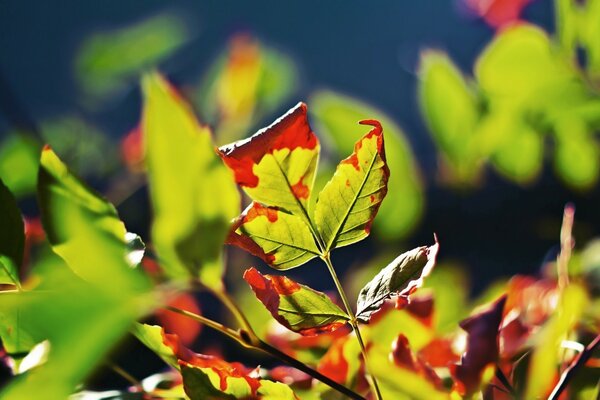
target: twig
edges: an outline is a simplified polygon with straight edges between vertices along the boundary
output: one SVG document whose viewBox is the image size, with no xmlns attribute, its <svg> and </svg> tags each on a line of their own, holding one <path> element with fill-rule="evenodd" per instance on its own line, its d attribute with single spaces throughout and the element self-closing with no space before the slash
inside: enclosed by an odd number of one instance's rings
<svg viewBox="0 0 600 400">
<path fill-rule="evenodd" d="M 116 364 L 110 361 L 106 361 L 106 364 L 116 373 L 127 381 L 138 390 L 143 392 L 143 387 L 142 383 L 122 368 Z"/>
<path fill-rule="evenodd" d="M 569 202 L 564 209 L 562 224 L 560 234 L 560 238 L 561 248 L 560 253 L 557 259 L 557 264 L 558 286 L 561 291 L 569 285 L 568 265 L 571 257 L 571 253 L 574 246 L 574 240 L 572 235 L 572 231 L 574 222 L 575 206 Z"/>
<path fill-rule="evenodd" d="M 180 314 L 195 320 L 219 332 L 228 336 L 246 348 L 258 350 L 270 355 L 324 383 L 333 389 L 355 400 L 366 400 L 362 396 L 348 388 L 334 381 L 300 361 L 293 358 L 259 339 L 253 332 L 249 332 L 243 329 L 234 330 L 208 318 L 173 306 L 166 306 L 167 310 Z"/>
<path fill-rule="evenodd" d="M 589 343 L 583 351 L 577 355 L 567 369 L 562 373 L 559 381 L 553 390 L 548 400 L 557 400 L 580 368 L 582 368 L 591 357 L 593 353 L 600 345 L 600 335 L 599 333 L 591 343 Z"/>
</svg>

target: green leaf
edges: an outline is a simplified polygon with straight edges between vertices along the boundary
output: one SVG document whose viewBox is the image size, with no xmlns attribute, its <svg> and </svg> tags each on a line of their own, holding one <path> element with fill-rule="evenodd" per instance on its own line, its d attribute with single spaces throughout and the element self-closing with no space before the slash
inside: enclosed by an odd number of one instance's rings
<svg viewBox="0 0 600 400">
<path fill-rule="evenodd" d="M 88 94 L 97 98 L 105 98 L 123 89 L 135 80 L 139 74 L 170 56 L 187 41 L 188 34 L 186 26 L 181 19 L 173 15 L 159 15 L 120 29 L 95 33 L 84 40 L 76 57 L 76 76 L 79 82 Z"/>
<path fill-rule="evenodd" d="M 225 164 L 234 172 L 236 181 L 254 201 L 272 207 L 277 207 L 301 218 L 310 226 L 307 208 L 311 196 L 320 148 L 318 140 L 312 131 L 307 118 L 307 108 L 305 104 L 299 103 L 271 125 L 261 130 L 249 138 L 220 148 L 219 150 Z"/>
<path fill-rule="evenodd" d="M 0 217 L 2 221 L 0 229 L 0 284 L 11 284 L 20 287 L 19 274 L 19 269 L 22 263 L 23 257 L 25 237 L 23 220 L 15 199 L 4 183 L 0 179 Z"/>
<path fill-rule="evenodd" d="M 22 134 L 16 133 L 12 133 L 6 137 L 0 148 L 0 176 L 4 183 L 17 198 L 23 197 L 31 194 L 35 191 L 37 174 L 39 162 L 38 158 L 40 146 L 36 141 Z"/>
<path fill-rule="evenodd" d="M 356 122 L 367 119 L 377 119 L 385 129 L 386 153 L 386 162 L 393 173 L 389 176 L 387 199 L 381 206 L 378 212 L 379 216 L 374 222 L 373 228 L 375 233 L 386 239 L 394 239 L 404 237 L 413 229 L 421 216 L 424 205 L 424 196 L 418 166 L 414 159 L 406 136 L 396 122 L 380 110 L 359 100 L 330 91 L 318 91 L 311 96 L 311 113 L 320 132 L 327 136 L 324 139 L 329 139 L 332 145 L 329 151 L 341 158 L 353 151 L 353 143 L 363 135 L 364 131 Z M 323 172 L 322 162 L 319 171 Z"/>
<path fill-rule="evenodd" d="M 36 272 L 36 281 L 41 282 L 34 290 L 15 293 L 0 293 L 0 317 L 2 329 L 10 331 L 9 341 L 2 335 L 4 345 L 11 344 L 16 351 L 21 351 L 44 340 L 48 340 L 50 345 L 47 362 L 16 377 L 0 394 L 1 399 L 17 400 L 31 398 L 63 399 L 68 397 L 85 378 L 90 375 L 102 359 L 126 333 L 135 319 L 139 318 L 155 304 L 145 295 L 132 295 L 123 291 L 116 291 L 83 282 L 61 263 L 52 265 L 43 273 Z M 115 275 L 114 280 L 120 281 Z"/>
<path fill-rule="evenodd" d="M 139 292 L 149 288 L 149 283 L 139 271 L 131 269 L 127 259 L 129 251 L 126 240 L 126 230 L 124 225 L 119 219 L 115 208 L 99 195 L 76 178 L 49 147 L 45 147 L 41 156 L 38 180 L 38 197 L 42 220 L 48 239 L 54 252 L 64 259 L 70 268 L 85 280 L 114 291 L 130 291 Z"/>
<path fill-rule="evenodd" d="M 300 284 L 284 276 L 263 275 L 253 267 L 244 272 L 244 278 L 251 287 L 257 297 L 265 306 L 276 320 L 289 329 L 306 336 L 310 336 L 325 332 L 331 332 L 345 325 L 349 318 L 338 306 L 333 303 L 327 295 Z"/>
<path fill-rule="evenodd" d="M 218 384 L 218 375 L 215 382 L 212 381 L 208 370 L 191 366 L 184 365 L 181 369 L 185 392 L 191 400 L 212 399 L 216 399 L 233 400 L 248 397 L 251 393 L 248 385 L 241 382 L 237 382 L 229 388 L 229 392 L 233 392 L 233 394 L 224 392 L 216 388 L 214 384 Z"/>
<path fill-rule="evenodd" d="M 169 365 L 174 368 L 179 369 L 178 359 L 173 348 L 167 344 L 169 334 L 165 333 L 162 327 L 154 325 L 143 324 L 137 323 L 133 328 L 132 333 L 147 347 Z"/>
<path fill-rule="evenodd" d="M 145 103 L 143 125 L 147 153 L 146 157 L 150 190 L 154 213 L 154 222 L 152 228 L 153 243 L 167 273 L 173 278 L 186 279 L 191 276 L 198 276 L 203 283 L 214 288 L 221 288 L 223 270 L 222 247 L 228 231 L 230 221 L 240 213 L 240 197 L 230 172 L 222 164 L 214 149 L 209 128 L 198 123 L 190 107 L 172 87 L 158 73 L 145 76 L 143 83 Z"/>
<path fill-rule="evenodd" d="M 384 268 L 368 283 L 361 289 L 357 303 L 357 311 L 356 315 L 358 320 L 368 322 L 372 314 L 378 310 L 385 301 L 393 295 L 408 296 L 419 287 L 422 286 L 424 278 L 429 275 L 435 265 L 435 261 L 439 247 L 437 242 L 432 246 L 422 246 L 402 254 Z"/>
<path fill-rule="evenodd" d="M 555 125 L 556 135 L 556 148 L 554 160 L 554 165 L 556 170 L 559 175 L 567 184 L 580 189 L 591 188 L 596 182 L 600 173 L 600 150 L 596 139 L 588 130 L 589 128 L 581 120 L 570 118 L 566 119 Z"/>
<path fill-rule="evenodd" d="M 340 162 L 333 177 L 319 194 L 314 215 L 316 225 L 323 241 L 326 252 L 338 247 L 346 246 L 361 240 L 369 235 L 371 225 L 387 192 L 387 185 L 389 174 L 389 169 L 386 163 L 384 146 L 383 131 L 379 122 L 374 120 L 363 120 L 360 124 L 373 126 L 372 130 L 355 144 L 354 151 L 349 157 Z"/>
<path fill-rule="evenodd" d="M 300 218 L 276 208 L 263 206 L 259 203 L 252 203 L 232 226 L 227 243 L 239 246 L 254 255 L 259 257 L 275 269 L 284 270 L 296 267 L 319 255 L 319 251 L 316 245 L 309 227 Z"/>
<path fill-rule="evenodd" d="M 561 343 L 573 329 L 581 317 L 589 301 L 585 290 L 572 282 L 563 292 L 556 311 L 533 338 L 534 348 L 528 371 L 526 388 L 524 398 L 531 399 L 539 398 L 550 392 L 557 368 L 560 362 L 559 353 L 561 349 Z"/>
<path fill-rule="evenodd" d="M 422 54 L 419 71 L 419 99 L 422 112 L 429 129 L 438 146 L 450 164 L 453 173 L 459 181 L 470 182 L 475 179 L 479 171 L 479 158 L 478 149 L 473 143 L 476 124 L 479 118 L 478 99 L 466 80 L 458 69 L 444 53 L 433 51 L 428 51 Z"/>
</svg>

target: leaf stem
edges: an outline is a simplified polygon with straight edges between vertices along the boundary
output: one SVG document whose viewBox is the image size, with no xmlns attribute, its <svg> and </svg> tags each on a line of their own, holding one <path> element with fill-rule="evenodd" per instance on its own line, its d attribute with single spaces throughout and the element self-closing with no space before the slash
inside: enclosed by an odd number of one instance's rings
<svg viewBox="0 0 600 400">
<path fill-rule="evenodd" d="M 321 257 L 327 266 L 346 310 L 346 311 L 350 318 L 350 323 L 354 332 L 355 332 L 361 351 L 364 362 L 365 362 L 366 370 L 371 379 L 371 384 L 378 400 L 382 400 L 383 399 L 376 379 L 370 370 L 366 348 L 358 324 L 356 317 L 349 303 L 344 290 L 338 278 L 328 253 Z"/>
<path fill-rule="evenodd" d="M 574 222 L 575 207 L 570 203 L 565 206 L 560 234 L 560 243 L 561 247 L 557 262 L 558 286 L 562 292 L 569 283 L 568 265 L 571 257 L 572 250 L 574 246 L 574 240 L 572 235 L 572 231 Z"/>
<path fill-rule="evenodd" d="M 244 329 L 234 330 L 224 325 L 205 317 L 186 310 L 171 306 L 164 307 L 171 311 L 185 316 L 192 319 L 229 337 L 237 342 L 245 348 L 257 350 L 267 354 L 309 375 L 327 385 L 333 389 L 355 400 L 366 400 L 362 396 L 348 388 L 336 382 L 298 360 L 284 353 L 258 338 L 253 330 L 247 331 Z M 243 315 L 237 306 L 231 301 L 230 303 Z"/>
<path fill-rule="evenodd" d="M 138 390 L 144 393 L 143 386 L 139 380 L 138 380 L 118 365 L 111 361 L 107 361 L 106 364 L 116 373 L 120 376 L 127 381 Z"/>
<path fill-rule="evenodd" d="M 240 327 L 249 332 L 255 337 L 254 331 L 250 323 L 242 311 L 229 294 L 223 289 L 222 290 L 216 289 L 203 285 L 201 282 L 197 281 L 197 283 L 214 295 L 229 311 L 234 317 L 240 326 Z"/>
<path fill-rule="evenodd" d="M 550 400 L 554 400 L 558 399 L 578 370 L 584 366 L 586 362 L 590 359 L 596 348 L 600 347 L 600 334 L 595 337 L 593 341 L 586 346 L 585 350 L 578 354 L 566 370 L 562 374 L 559 381 L 548 398 Z"/>
</svg>

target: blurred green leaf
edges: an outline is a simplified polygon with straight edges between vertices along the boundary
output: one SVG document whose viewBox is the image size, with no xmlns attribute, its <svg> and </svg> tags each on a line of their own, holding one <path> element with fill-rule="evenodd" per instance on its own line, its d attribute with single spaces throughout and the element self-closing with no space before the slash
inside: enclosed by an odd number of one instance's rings
<svg viewBox="0 0 600 400">
<path fill-rule="evenodd" d="M 378 110 L 358 100 L 329 91 L 320 91 L 313 94 L 310 101 L 312 114 L 318 127 L 318 131 L 323 134 L 323 141 L 330 143 L 329 151 L 335 151 L 338 157 L 344 157 L 353 151 L 353 143 L 363 135 L 364 130 L 357 122 L 366 119 L 376 119 L 382 124 L 385 134 L 387 164 L 392 172 L 389 179 L 387 199 L 382 204 L 378 213 L 379 217 L 375 219 L 373 228 L 377 234 L 386 239 L 394 239 L 404 237 L 412 230 L 420 218 L 424 205 L 422 186 L 417 165 L 413 158 L 409 145 L 401 129 L 393 120 Z"/>
<path fill-rule="evenodd" d="M 219 144 L 233 142 L 247 135 L 257 124 L 276 111 L 297 89 L 298 74 L 294 62 L 285 54 L 265 45 L 248 34 L 238 34 L 231 39 L 228 48 L 214 61 L 193 96 L 194 102 L 205 121 L 216 127 L 216 139 Z"/>
<path fill-rule="evenodd" d="M 468 276 L 464 269 L 452 264 L 445 263 L 437 265 L 425 281 L 422 290 L 431 290 L 433 294 L 435 308 L 434 319 L 434 325 L 437 332 L 444 334 L 455 330 L 458 322 L 467 316 L 467 302 L 469 290 L 469 285 Z"/>
<path fill-rule="evenodd" d="M 534 339 L 534 348 L 528 371 L 528 378 L 524 398 L 533 399 L 543 396 L 551 390 L 560 360 L 559 355 L 561 341 L 565 339 L 578 322 L 588 302 L 587 294 L 583 288 L 571 283 L 562 293 L 557 310 L 543 326 Z"/>
<path fill-rule="evenodd" d="M 159 15 L 141 21 L 127 27 L 95 33 L 84 40 L 77 55 L 75 67 L 77 79 L 85 91 L 90 95 L 99 99 L 106 98 L 137 80 L 140 73 L 154 66 L 169 57 L 186 42 L 189 34 L 185 24 L 181 19 L 174 15 Z"/>
<path fill-rule="evenodd" d="M 90 177 L 88 176 L 103 177 L 110 172 L 113 172 L 118 165 L 114 144 L 96 127 L 78 116 L 65 116 L 44 121 L 41 125 L 41 132 L 43 140 L 51 146 L 57 153 L 62 155 L 62 160 L 80 176 Z"/>
<path fill-rule="evenodd" d="M 475 128 L 479 117 L 478 106 L 478 100 L 473 90 L 458 69 L 444 53 L 433 51 L 426 51 L 422 56 L 419 71 L 419 96 L 421 109 L 426 122 L 433 137 L 449 162 L 453 174 L 459 182 L 471 182 L 478 176 L 480 165 L 480 158 L 479 149 L 474 144 Z"/>
<path fill-rule="evenodd" d="M 19 273 L 19 269 L 22 263 L 23 257 L 25 237 L 23 220 L 15 199 L 9 190 L 0 179 L 0 215 L 2 222 L 0 229 L 0 284 L 11 284 L 20 287 Z"/>
<path fill-rule="evenodd" d="M 183 279 L 197 275 L 205 285 L 221 289 L 223 271 L 222 248 L 231 220 L 239 215 L 241 200 L 231 173 L 221 162 L 213 145 L 209 128 L 199 124 L 189 107 L 164 78 L 157 74 L 145 76 L 143 83 L 145 101 L 143 127 L 146 142 L 148 178 L 155 219 L 152 228 L 153 242 L 164 268 L 171 277 Z"/>
<path fill-rule="evenodd" d="M 20 198 L 31 194 L 35 191 L 39 161 L 38 157 L 40 146 L 36 141 L 24 135 L 17 133 L 12 133 L 3 141 L 0 150 L 0 176 L 4 183 L 17 198 Z"/>
<path fill-rule="evenodd" d="M 87 281 L 110 288 L 115 291 L 138 292 L 148 288 L 148 280 L 137 270 L 131 269 L 127 261 L 128 249 L 125 226 L 119 219 L 115 208 L 71 174 L 67 168 L 50 148 L 47 147 L 42 151 L 38 181 L 38 196 L 42 219 L 46 233 L 54 251 L 63 258 L 74 272 Z"/>
</svg>

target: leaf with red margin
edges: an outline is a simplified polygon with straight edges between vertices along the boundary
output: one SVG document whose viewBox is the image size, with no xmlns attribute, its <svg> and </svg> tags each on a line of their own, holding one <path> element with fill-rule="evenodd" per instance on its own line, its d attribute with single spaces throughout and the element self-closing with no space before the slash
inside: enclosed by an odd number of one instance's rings
<svg viewBox="0 0 600 400">
<path fill-rule="evenodd" d="M 443 389 L 443 384 L 441 379 L 431 367 L 419 357 L 414 355 L 410 348 L 408 339 L 405 335 L 400 334 L 393 343 L 391 356 L 396 365 L 414 372 L 421 376 L 431 383 L 438 389 Z"/>
<path fill-rule="evenodd" d="M 244 278 L 251 287 L 257 297 L 265 306 L 276 320 L 289 329 L 302 335 L 310 336 L 325 332 L 331 332 L 345 325 L 349 318 L 340 308 L 331 301 L 327 295 L 300 284 L 284 276 L 263 275 L 253 267 L 244 272 Z"/>
<path fill-rule="evenodd" d="M 227 239 L 226 243 L 238 246 L 256 256 L 260 258 L 275 269 L 286 270 L 303 264 L 317 256 L 319 252 L 309 228 L 300 218 L 276 208 L 264 206 L 255 202 L 250 205 L 234 223 Z"/>
<path fill-rule="evenodd" d="M 464 320 L 460 324 L 461 328 L 467 332 L 467 341 L 466 350 L 462 355 L 460 363 L 452 366 L 450 370 L 451 374 L 455 381 L 455 390 L 460 394 L 466 397 L 472 396 L 475 392 L 479 391 L 482 383 L 483 376 L 488 368 L 493 368 L 499 356 L 499 335 L 500 325 L 502 321 L 504 306 L 506 302 L 506 295 L 503 295 L 488 308 Z"/>
<path fill-rule="evenodd" d="M 310 128 L 307 117 L 307 107 L 303 102 L 295 106 L 271 125 L 259 131 L 251 137 L 219 148 L 219 152 L 224 162 L 234 173 L 236 181 L 254 201 L 273 207 L 283 209 L 308 221 L 307 205 L 312 190 L 320 149 L 318 140 Z"/>
<path fill-rule="evenodd" d="M 384 146 L 383 131 L 379 122 L 374 120 L 362 120 L 360 124 L 374 127 L 355 144 L 354 151 L 349 157 L 340 162 L 332 179 L 328 182 L 319 195 L 315 209 L 315 222 L 325 246 L 325 251 L 344 246 L 360 241 L 369 235 L 371 225 L 386 194 L 389 171 L 386 163 Z"/>
<path fill-rule="evenodd" d="M 424 278 L 430 274 L 434 266 L 439 246 L 436 239 L 436 243 L 432 246 L 423 246 L 412 250 L 402 254 L 384 268 L 368 283 L 361 290 L 357 302 L 357 319 L 364 322 L 368 322 L 373 314 L 383 305 L 384 301 L 394 295 L 398 295 L 402 297 L 407 297 L 418 288 L 422 286 Z"/>
<path fill-rule="evenodd" d="M 271 395 L 283 400 L 296 400 L 297 398 L 289 387 L 283 384 L 260 379 L 255 374 L 255 370 L 246 367 L 239 363 L 230 363 L 215 356 L 195 353 L 183 346 L 177 335 L 165 333 L 161 327 L 142 324 L 137 324 L 133 333 L 147 346 L 171 366 L 181 371 L 183 379 L 184 390 L 191 400 L 202 399 L 250 399 L 267 398 Z"/>
</svg>

